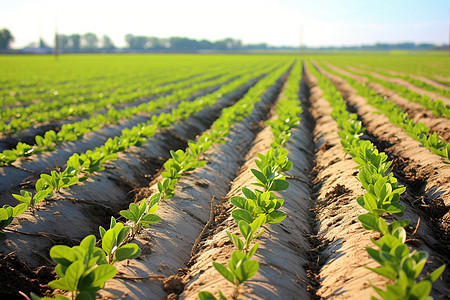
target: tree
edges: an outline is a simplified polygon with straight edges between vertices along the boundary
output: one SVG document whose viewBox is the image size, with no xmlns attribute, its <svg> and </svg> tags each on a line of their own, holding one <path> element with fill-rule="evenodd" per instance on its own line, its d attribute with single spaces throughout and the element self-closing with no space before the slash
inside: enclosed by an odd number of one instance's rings
<svg viewBox="0 0 450 300">
<path fill-rule="evenodd" d="M 212 49 L 214 45 L 213 43 L 208 40 L 203 39 L 203 40 L 200 41 L 199 44 L 200 49 Z"/>
<path fill-rule="evenodd" d="M 86 49 L 96 49 L 97 47 L 98 39 L 96 35 L 96 34 L 90 32 L 88 33 L 87 33 L 83 36 L 86 43 Z"/>
<path fill-rule="evenodd" d="M 70 38 L 67 36 L 63 34 L 58 34 L 58 45 L 59 49 L 65 50 L 69 48 L 69 42 Z"/>
<path fill-rule="evenodd" d="M 74 50 L 79 50 L 80 48 L 80 42 L 81 38 L 80 34 L 72 34 L 70 37 L 73 51 Z"/>
<path fill-rule="evenodd" d="M 131 34 L 127 34 L 125 37 L 125 39 L 128 44 L 130 49 L 141 50 L 149 48 L 149 40 L 147 37 L 143 36 L 134 36 Z"/>
<path fill-rule="evenodd" d="M 171 37 L 169 41 L 170 41 L 171 49 L 179 51 L 190 51 L 199 49 L 199 42 L 193 39 L 186 38 L 182 37 Z"/>
<path fill-rule="evenodd" d="M 11 42 L 14 41 L 14 38 L 8 29 L 5 28 L 5 29 L 0 30 L 0 49 L 4 49 L 5 50 L 9 48 Z"/>
<path fill-rule="evenodd" d="M 39 42 L 39 48 L 43 49 L 45 48 L 49 48 L 49 47 L 43 39 L 44 38 L 40 37 Z"/>
<path fill-rule="evenodd" d="M 102 40 L 102 48 L 104 49 L 111 50 L 116 48 L 110 37 L 106 35 L 103 35 Z"/>
</svg>

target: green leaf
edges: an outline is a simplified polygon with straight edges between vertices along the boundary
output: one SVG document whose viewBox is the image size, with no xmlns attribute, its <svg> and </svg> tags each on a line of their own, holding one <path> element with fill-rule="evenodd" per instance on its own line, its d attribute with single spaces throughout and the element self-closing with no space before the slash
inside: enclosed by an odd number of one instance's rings
<svg viewBox="0 0 450 300">
<path fill-rule="evenodd" d="M 431 291 L 432 285 L 430 281 L 421 281 L 421 282 L 414 284 L 410 291 L 410 299 L 419 300 L 426 299 L 429 294 Z"/>
<path fill-rule="evenodd" d="M 247 199 L 245 199 L 244 197 L 236 196 L 235 196 L 230 199 L 230 201 L 231 203 L 239 208 L 243 209 L 247 209 L 246 208 Z"/>
<path fill-rule="evenodd" d="M 269 190 L 272 191 L 276 191 L 287 190 L 285 189 L 289 188 L 289 182 L 285 181 L 287 180 L 275 179 L 277 180 L 274 180 Z"/>
<path fill-rule="evenodd" d="M 241 252 L 244 248 L 244 242 L 235 234 L 227 232 L 227 234 L 230 240 L 236 248 L 238 248 Z"/>
<path fill-rule="evenodd" d="M 445 264 L 440 267 L 424 278 L 424 280 L 429 280 L 427 281 L 435 282 L 442 274 L 445 269 L 446 265 Z"/>
<path fill-rule="evenodd" d="M 238 226 L 240 230 L 241 233 L 245 239 L 246 240 L 248 240 L 251 236 L 253 232 L 253 231 L 251 227 L 248 222 L 244 221 L 245 220 L 240 220 L 238 224 Z"/>
<path fill-rule="evenodd" d="M 245 187 L 243 187 L 242 190 L 243 194 L 244 192 L 245 197 L 249 199 L 256 200 L 257 198 L 256 194 L 252 191 L 249 189 Z M 242 206 L 241 208 L 243 208 Z"/>
<path fill-rule="evenodd" d="M 24 203 L 20 203 L 22 204 L 18 204 L 15 208 L 14 206 L 13 213 L 13 215 L 11 216 L 15 217 L 21 214 L 27 209 L 27 205 Z M 1 221 L 1 217 L 0 219 Z"/>
<path fill-rule="evenodd" d="M 251 214 L 246 210 L 240 209 L 236 209 L 232 211 L 232 216 L 236 222 L 237 223 L 242 220 L 247 221 L 245 222 L 249 223 L 253 222 L 253 218 Z"/>
<path fill-rule="evenodd" d="M 250 259 L 256 252 L 259 246 L 259 243 L 257 243 L 248 251 L 247 256 L 247 258 Z"/>
<path fill-rule="evenodd" d="M 48 283 L 49 286 L 55 289 L 68 290 L 70 291 L 70 286 L 66 284 L 66 283 L 63 277 L 62 279 L 54 280 Z"/>
<path fill-rule="evenodd" d="M 156 223 L 161 222 L 161 218 L 157 215 L 153 214 L 148 214 L 140 220 L 143 222 L 148 223 Z"/>
<path fill-rule="evenodd" d="M 216 298 L 210 293 L 206 291 L 203 291 L 199 292 L 198 296 L 200 300 L 216 300 Z"/>
<path fill-rule="evenodd" d="M 243 261 L 241 265 L 236 269 L 236 276 L 239 282 L 240 283 L 244 282 L 249 279 L 256 274 L 259 268 L 259 264 L 257 261 L 253 260 L 246 260 L 248 261 Z"/>
<path fill-rule="evenodd" d="M 137 258 L 140 254 L 141 250 L 137 244 L 133 243 L 129 243 L 120 247 L 115 251 L 114 260 L 117 261 L 121 261 L 127 259 L 133 259 Z"/>
<path fill-rule="evenodd" d="M 279 223 L 285 219 L 286 218 L 286 214 L 284 212 L 278 211 L 271 211 L 267 216 L 267 222 L 270 223 Z"/>
<path fill-rule="evenodd" d="M 94 235 L 90 235 L 86 237 L 85 237 L 80 244 L 80 248 L 81 247 L 86 250 L 89 254 L 93 252 L 94 246 L 95 248 L 96 239 Z"/>
<path fill-rule="evenodd" d="M 73 291 L 77 290 L 77 286 L 79 281 L 85 270 L 85 269 L 84 265 L 82 261 L 77 260 L 68 267 L 65 273 L 64 279 L 69 291 Z"/>
<path fill-rule="evenodd" d="M 267 180 L 264 174 L 261 172 L 255 169 L 251 169 L 251 171 L 255 176 L 262 184 L 267 184 Z"/>
<path fill-rule="evenodd" d="M 134 215 L 131 211 L 127 210 L 122 210 L 120 211 L 120 215 L 121 215 L 127 219 L 132 221 L 136 222 L 139 220 L 135 219 L 135 217 Z"/>
<path fill-rule="evenodd" d="M 396 280 L 397 276 L 397 272 L 396 272 L 391 269 L 387 267 L 380 267 L 376 268 L 366 268 L 378 274 L 388 278 L 392 280 Z"/>
<path fill-rule="evenodd" d="M 213 262 L 213 265 L 216 270 L 226 279 L 233 284 L 235 284 L 234 280 L 235 278 L 234 276 L 226 267 L 219 263 L 215 262 Z"/>
<path fill-rule="evenodd" d="M 109 229 L 104 235 L 102 241 L 102 248 L 106 253 L 108 257 L 110 257 L 112 252 L 112 250 L 116 245 L 116 235 L 113 229 Z"/>
<path fill-rule="evenodd" d="M 77 259 L 77 256 L 75 252 L 70 247 L 63 245 L 56 245 L 51 248 L 50 253 L 51 258 L 56 262 L 67 266 Z"/>
<path fill-rule="evenodd" d="M 92 286 L 97 286 L 101 288 L 103 287 L 104 283 L 108 280 L 112 278 L 116 275 L 117 271 L 116 267 L 112 265 L 107 264 L 103 264 L 103 265 L 98 266 L 89 274 L 91 275 L 92 274 L 93 275 Z"/>
<path fill-rule="evenodd" d="M 103 228 L 105 227 L 99 226 L 99 230 L 100 236 L 102 239 L 103 237 L 106 232 L 107 231 Z"/>
<path fill-rule="evenodd" d="M 380 233 L 379 224 L 379 217 L 373 214 L 369 213 L 365 214 L 363 214 L 358 216 L 358 220 L 361 222 L 363 227 L 368 230 L 372 230 L 379 231 Z"/>
<path fill-rule="evenodd" d="M 139 207 L 134 203 L 130 203 L 129 207 L 129 211 L 131 211 L 133 215 L 134 215 L 136 219 L 139 217 Z"/>
</svg>

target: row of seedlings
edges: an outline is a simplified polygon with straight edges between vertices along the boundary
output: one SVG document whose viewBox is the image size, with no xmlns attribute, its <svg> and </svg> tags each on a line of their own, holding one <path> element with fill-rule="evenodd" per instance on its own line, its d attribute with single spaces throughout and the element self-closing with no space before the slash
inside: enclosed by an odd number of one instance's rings
<svg viewBox="0 0 450 300">
<path fill-rule="evenodd" d="M 450 183 L 447 179 L 450 169 L 450 165 L 444 160 L 423 146 L 421 142 L 414 139 L 405 131 L 401 127 L 393 126 L 388 117 L 376 108 L 368 104 L 368 100 L 357 95 L 357 90 L 348 84 L 345 80 L 338 76 L 327 72 L 323 69 L 319 68 L 322 73 L 332 80 L 336 87 L 344 96 L 350 108 L 356 112 L 366 128 L 369 136 L 373 136 L 378 148 L 387 152 L 394 162 L 394 168 L 398 178 L 410 186 L 405 199 L 421 218 L 428 220 L 429 226 L 420 226 L 417 232 L 421 234 L 421 239 L 426 241 L 433 248 L 445 253 L 448 249 L 448 239 L 450 219 L 449 204 L 449 188 Z M 414 214 L 408 214 L 408 218 L 415 219 Z"/>
<path fill-rule="evenodd" d="M 397 105 L 389 101 L 364 84 L 361 84 L 351 77 L 339 74 L 322 65 L 326 70 L 346 80 L 353 88 L 357 90 L 357 94 L 366 99 L 370 105 L 382 111 L 389 119 L 391 123 L 400 127 L 410 136 L 423 144 L 427 149 L 440 156 L 444 157 L 446 163 L 450 163 L 450 143 L 443 140 L 435 133 L 428 135 L 430 129 L 423 123 L 416 123 Z"/>
<path fill-rule="evenodd" d="M 69 141 L 74 141 L 80 139 L 88 132 L 94 131 L 109 125 L 116 124 L 121 120 L 127 120 L 139 114 L 147 113 L 151 113 L 179 102 L 181 98 L 186 100 L 205 89 L 213 88 L 218 85 L 233 79 L 235 77 L 241 76 L 243 72 L 237 73 L 224 72 L 222 69 L 218 72 L 214 73 L 208 73 L 207 78 L 202 77 L 195 80 L 183 82 L 178 84 L 170 95 L 160 97 L 133 107 L 129 107 L 118 110 L 112 106 L 105 114 L 99 114 L 77 122 L 68 124 L 63 124 L 58 132 L 51 130 L 45 132 L 42 136 L 36 135 L 34 145 L 19 142 L 15 148 L 10 150 L 5 150 L 0 153 L 0 166 L 9 165 L 13 162 L 22 157 L 26 157 L 46 151 L 53 151 L 57 145 Z"/>
<path fill-rule="evenodd" d="M 156 72 L 153 78 L 148 78 L 152 83 L 151 88 L 146 88 L 144 83 L 134 84 L 130 83 L 125 90 L 122 88 L 115 88 L 113 93 L 109 95 L 104 91 L 105 87 L 100 84 L 95 86 L 103 89 L 95 94 L 90 88 L 85 95 L 78 95 L 71 90 L 65 91 L 70 95 L 62 99 L 53 100 L 52 102 L 44 101 L 39 103 L 26 106 L 13 107 L 4 109 L 1 113 L 0 132 L 4 134 L 13 134 L 21 131 L 39 123 L 53 121 L 90 114 L 94 112 L 98 112 L 108 107 L 133 103 L 139 99 L 146 98 L 162 93 L 166 93 L 190 84 L 196 82 L 210 78 L 209 73 L 203 74 L 205 68 L 190 68 L 176 76 L 172 70 L 168 71 L 161 70 L 162 74 L 158 76 L 160 72 Z M 216 68 L 210 71 L 223 71 L 223 68 Z M 125 85 L 127 80 L 124 79 L 120 84 Z M 74 98 L 75 96 L 76 102 L 74 103 Z"/>
<path fill-rule="evenodd" d="M 346 109 L 346 101 L 341 97 L 337 97 L 339 93 L 331 82 L 312 68 L 311 70 L 319 81 L 319 85 L 323 87 L 324 96 L 330 103 L 333 108 L 332 114 L 340 129 L 339 135 L 345 151 L 350 154 L 358 165 L 359 172 L 357 177 L 366 191 L 364 195 L 357 198 L 357 203 L 368 212 L 357 217 L 365 229 L 377 231 L 383 236 L 376 240 L 372 240 L 376 248 L 367 247 L 366 249 L 370 257 L 382 266 L 375 268 L 371 268 L 372 271 L 393 281 L 393 284 L 386 284 L 386 290 L 373 286 L 378 295 L 385 299 L 427 299 L 432 287 L 432 283 L 440 277 L 445 268 L 444 264 L 427 276 L 418 279 L 421 272 L 427 261 L 428 255 L 426 251 L 411 251 L 406 244 L 406 232 L 405 228 L 411 220 L 398 220 L 391 222 L 386 221 L 386 215 L 391 214 L 401 217 L 405 208 L 399 201 L 401 194 L 405 191 L 405 187 L 397 184 L 397 180 L 389 168 L 393 162 L 387 160 L 387 156 L 384 152 L 379 153 L 375 146 L 369 141 L 359 139 L 365 130 L 355 114 L 349 114 Z"/>
<path fill-rule="evenodd" d="M 262 189 L 254 189 L 253 191 L 246 187 L 242 187 L 243 196 L 236 196 L 229 199 L 236 208 L 231 213 L 242 237 L 227 231 L 228 238 L 237 250 L 233 251 L 231 258 L 225 265 L 214 261 L 213 266 L 224 278 L 234 285 L 233 291 L 230 296 L 234 299 L 238 298 L 240 285 L 251 279 L 259 270 L 259 262 L 251 259 L 259 247 L 259 242 L 254 243 L 264 232 L 263 226 L 267 224 L 281 223 L 286 217 L 286 213 L 280 210 L 285 200 L 276 197 L 274 191 L 284 191 L 290 186 L 283 173 L 292 169 L 294 164 L 288 159 L 288 152 L 285 148 L 286 143 L 291 135 L 291 131 L 300 123 L 300 115 L 302 111 L 299 99 L 299 92 L 301 73 L 301 64 L 297 62 L 288 81 L 282 97 L 276 107 L 277 118 L 267 124 L 271 126 L 273 137 L 271 147 L 266 154 L 258 154 L 259 160 L 255 160 L 257 168 L 250 171 L 255 175 L 256 182 L 252 184 Z M 199 293 L 199 299 L 216 299 L 214 295 L 207 291 L 203 291 Z M 220 299 L 226 299 L 223 293 L 219 290 Z"/>
<path fill-rule="evenodd" d="M 450 104 L 445 104 L 443 100 L 439 99 L 431 99 L 429 95 L 425 94 L 421 94 L 401 85 L 382 79 L 376 76 L 364 71 L 353 69 L 350 72 L 358 75 L 362 75 L 368 78 L 370 82 L 378 83 L 384 87 L 396 92 L 400 96 L 410 101 L 415 102 L 420 104 L 424 107 L 432 111 L 435 116 L 438 117 L 442 116 L 450 120 Z"/>
<path fill-rule="evenodd" d="M 410 76 L 397 73 L 394 75 L 389 73 L 377 71 L 377 73 L 383 76 L 388 77 L 392 79 L 397 81 L 404 86 L 408 87 L 409 83 L 423 90 L 434 93 L 434 94 L 438 94 L 444 97 L 450 98 L 450 89 L 443 86 L 436 82 L 426 78 L 417 79 Z M 395 78 L 405 80 L 403 81 L 396 80 Z M 430 80 L 431 82 L 433 84 L 430 84 Z M 425 80 L 429 82 L 425 82 Z M 408 83 L 404 82 L 407 81 Z"/>
</svg>

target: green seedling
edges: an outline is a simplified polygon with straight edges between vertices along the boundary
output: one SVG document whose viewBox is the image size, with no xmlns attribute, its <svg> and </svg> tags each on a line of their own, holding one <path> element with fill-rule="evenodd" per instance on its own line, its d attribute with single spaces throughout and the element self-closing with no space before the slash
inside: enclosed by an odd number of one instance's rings
<svg viewBox="0 0 450 300">
<path fill-rule="evenodd" d="M 139 206 L 134 203 L 130 203 L 128 210 L 124 210 L 120 211 L 120 214 L 127 219 L 132 222 L 131 231 L 129 240 L 132 240 L 137 233 L 143 228 L 149 228 L 149 223 L 157 223 L 161 221 L 161 218 L 155 214 L 158 208 L 158 204 L 160 200 L 160 192 L 150 197 L 150 198 L 147 204 L 146 201 L 142 201 Z"/>
<path fill-rule="evenodd" d="M 95 247 L 96 240 L 94 235 L 89 235 L 81 242 L 79 246 L 75 246 L 71 248 L 67 246 L 61 245 L 54 246 L 50 251 L 50 256 L 57 264 L 55 270 L 59 279 L 52 281 L 48 284 L 52 288 L 70 291 L 72 300 L 79 299 L 95 299 L 97 291 L 103 288 L 106 281 L 112 278 L 116 275 L 117 271 L 116 267 L 108 264 L 105 253 L 101 248 Z M 55 299 L 69 299 L 69 298 L 59 295 Z M 40 298 L 33 295 L 34 300 Z M 45 299 L 52 299 L 46 297 Z"/>
<path fill-rule="evenodd" d="M 0 239 L 4 239 L 6 235 L 3 231 L 4 228 L 9 225 L 13 221 L 15 217 L 21 214 L 26 210 L 28 204 L 22 203 L 14 207 L 8 206 L 10 205 L 5 205 L 1 208 L 0 209 Z"/>
<path fill-rule="evenodd" d="M 382 266 L 375 268 L 367 268 L 372 271 L 394 281 L 394 284 L 390 284 L 386 285 L 386 292 L 372 285 L 376 292 L 384 299 L 432 299 L 429 295 L 433 282 L 439 278 L 445 269 L 445 265 L 443 265 L 421 280 L 416 281 L 420 274 L 427 260 L 428 256 L 427 252 L 423 251 L 413 251 L 411 254 L 408 248 L 404 243 L 406 239 L 406 233 L 403 227 L 398 227 L 390 233 L 385 233 L 381 239 L 373 242 L 379 248 L 378 250 L 368 247 L 366 248 L 371 258 L 378 262 Z"/>
<path fill-rule="evenodd" d="M 256 274 L 259 268 L 259 262 L 250 259 L 256 251 L 258 247 L 258 244 L 254 244 L 256 245 L 246 254 L 239 251 L 234 251 L 231 259 L 228 263 L 228 269 L 226 266 L 216 262 L 213 263 L 214 268 L 226 279 L 234 285 L 234 291 L 232 297 L 235 298 L 239 295 L 239 285 L 248 280 Z"/>
<path fill-rule="evenodd" d="M 126 243 L 126 239 L 129 233 L 130 227 L 126 226 L 122 223 L 117 223 L 114 217 L 111 217 L 111 222 L 109 230 L 105 230 L 101 225 L 99 229 L 102 240 L 102 248 L 106 255 L 107 262 L 111 265 L 118 261 L 122 261 L 126 259 L 132 259 L 136 258 L 140 255 L 141 251 L 138 245 L 134 243 Z"/>
<path fill-rule="evenodd" d="M 262 215 L 265 217 L 264 223 L 280 223 L 286 216 L 286 214 L 278 210 L 283 204 L 285 200 L 277 198 L 273 192 L 263 192 L 256 190 L 254 192 L 244 187 L 242 189 L 245 197 L 236 196 L 231 198 L 231 203 L 237 207 L 239 207 L 232 212 L 233 217 L 238 224 L 240 220 L 245 220 L 246 222 L 251 223 L 257 218 Z"/>
</svg>

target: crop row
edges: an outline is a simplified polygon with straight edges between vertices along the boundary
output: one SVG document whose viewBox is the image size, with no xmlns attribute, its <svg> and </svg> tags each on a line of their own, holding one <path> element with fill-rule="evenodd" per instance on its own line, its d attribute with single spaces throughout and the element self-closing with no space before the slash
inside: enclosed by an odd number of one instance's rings
<svg viewBox="0 0 450 300">
<path fill-rule="evenodd" d="M 3 100 L 2 105 L 5 110 L 5 115 L 7 116 L 16 111 L 21 111 L 22 107 L 30 107 L 29 111 L 33 111 L 40 110 L 47 111 L 51 109 L 60 107 L 64 104 L 89 103 L 89 102 L 102 100 L 103 97 L 115 97 L 120 96 L 127 97 L 128 94 L 132 94 L 141 90 L 146 90 L 152 81 L 165 82 L 160 80 L 167 80 L 174 76 L 173 70 L 167 69 L 167 66 L 161 65 L 153 68 L 150 73 L 144 74 L 140 72 L 135 73 L 131 72 L 121 72 L 121 77 L 113 78 L 109 75 L 103 78 L 90 78 L 86 75 L 69 82 L 55 83 L 54 81 L 47 83 L 31 83 L 30 81 L 31 86 L 26 88 L 15 88 L 3 90 L 2 96 Z M 181 68 L 183 73 L 196 68 L 193 66 Z M 10 79 L 10 83 L 14 85 L 14 80 Z M 184 77 L 180 74 L 179 79 Z"/>
<path fill-rule="evenodd" d="M 394 75 L 384 72 L 376 72 L 385 76 L 399 78 L 403 79 L 411 83 L 416 86 L 425 90 L 439 94 L 448 98 L 450 97 L 450 90 L 445 89 L 437 87 L 433 85 L 427 83 L 422 80 L 417 79 L 407 75 L 399 74 Z"/>
<path fill-rule="evenodd" d="M 15 133 L 39 123 L 50 121 L 59 120 L 72 116 L 80 116 L 97 112 L 106 108 L 113 108 L 119 104 L 132 103 L 143 98 L 165 93 L 172 92 L 174 97 L 178 96 L 176 92 L 193 84 L 198 84 L 204 81 L 213 81 L 219 76 L 223 76 L 236 68 L 228 68 L 219 67 L 199 76 L 198 73 L 204 71 L 203 67 L 200 71 L 194 68 L 177 76 L 170 72 L 166 77 L 162 76 L 156 80 L 153 79 L 151 88 L 137 87 L 127 88 L 126 92 L 109 95 L 102 95 L 101 98 L 74 104 L 69 98 L 67 101 L 57 100 L 51 103 L 44 103 L 22 107 L 17 107 L 5 110 L 2 114 L 2 119 L 5 121 L 0 122 L 0 132 L 7 133 Z M 7 121 L 10 116 L 14 116 L 9 122 Z M 47 109 L 41 110 L 42 106 Z"/>
<path fill-rule="evenodd" d="M 450 105 L 446 105 L 442 100 L 432 100 L 428 95 L 424 94 L 422 95 L 405 87 L 376 77 L 366 72 L 362 72 L 364 73 L 349 70 L 350 72 L 367 77 L 369 81 L 378 83 L 385 87 L 394 91 L 400 96 L 410 101 L 415 102 L 420 104 L 426 108 L 431 110 L 436 117 L 444 116 L 450 120 Z"/>
<path fill-rule="evenodd" d="M 389 119 L 392 123 L 402 128 L 408 135 L 422 143 L 425 147 L 434 153 L 443 157 L 446 158 L 446 163 L 450 161 L 450 144 L 444 141 L 435 133 L 428 135 L 430 129 L 423 123 L 416 123 L 411 119 L 408 116 L 398 105 L 389 101 L 375 92 L 364 84 L 359 83 L 351 77 L 340 74 L 322 65 L 322 67 L 329 72 L 338 76 L 346 80 L 353 88 L 357 90 L 357 94 L 367 99 L 370 105 L 382 111 Z"/>
<path fill-rule="evenodd" d="M 157 110 L 162 109 L 175 104 L 182 99 L 186 100 L 202 90 L 213 87 L 236 77 L 241 76 L 252 69 L 244 69 L 239 72 L 226 74 L 212 80 L 207 81 L 195 84 L 183 89 L 182 85 L 176 92 L 133 107 L 125 108 L 121 110 L 117 110 L 113 108 L 109 109 L 104 115 L 97 115 L 90 118 L 75 123 L 62 125 L 58 133 L 52 130 L 47 131 L 43 137 L 38 135 L 35 138 L 36 143 L 32 146 L 25 143 L 19 142 L 15 149 L 3 151 L 0 155 L 0 164 L 9 165 L 20 157 L 30 156 L 31 154 L 54 150 L 55 146 L 67 141 L 73 141 L 82 138 L 85 133 L 96 130 L 105 126 L 118 123 L 122 119 L 129 119 L 138 114 L 147 113 L 151 113 Z M 253 68 L 255 71 L 259 68 Z"/>
<path fill-rule="evenodd" d="M 54 100 L 68 101 L 74 103 L 96 100 L 100 100 L 104 97 L 108 98 L 114 95 L 121 95 L 125 97 L 139 91 L 145 91 L 161 79 L 171 77 L 181 79 L 192 70 L 197 70 L 204 74 L 209 68 L 213 69 L 239 61 L 243 64 L 260 60 L 259 58 L 242 59 L 237 57 L 234 61 L 224 57 L 210 58 L 192 57 L 188 59 L 182 56 L 172 55 L 169 61 L 158 57 L 148 57 L 136 55 L 126 57 L 127 64 L 123 64 L 123 59 L 113 55 L 103 57 L 100 59 L 87 56 L 68 56 L 56 61 L 46 58 L 37 59 L 33 57 L 26 56 L 19 58 L 6 57 L 2 58 L 2 78 L 9 78 L 0 92 L 1 106 L 26 106 L 30 104 L 42 102 L 50 103 Z"/>
<path fill-rule="evenodd" d="M 340 129 L 339 135 L 345 151 L 350 154 L 358 165 L 359 173 L 357 177 L 367 193 L 357 199 L 358 204 L 369 212 L 358 217 L 364 229 L 377 231 L 382 234 L 381 238 L 373 242 L 378 249 L 367 247 L 366 249 L 371 258 L 378 262 L 382 266 L 370 270 L 393 281 L 395 283 L 386 285 L 386 291 L 374 286 L 375 291 L 384 299 L 426 299 L 431 290 L 432 283 L 438 279 L 444 270 L 445 264 L 421 280 L 417 280 L 427 260 L 428 254 L 424 251 L 410 251 L 405 244 L 406 236 L 405 227 L 409 224 L 409 220 L 402 220 L 389 223 L 385 220 L 385 214 L 393 214 L 402 217 L 405 207 L 399 203 L 401 193 L 405 192 L 405 187 L 397 185 L 397 180 L 389 170 L 392 163 L 387 160 L 387 155 L 379 152 L 371 142 L 359 139 L 365 130 L 355 114 L 349 114 L 346 109 L 346 102 L 331 82 L 313 68 L 309 68 L 317 79 L 324 93 L 324 97 L 328 100 L 333 108 L 332 115 Z"/>
<path fill-rule="evenodd" d="M 251 190 L 246 187 L 241 187 L 244 197 L 236 196 L 230 199 L 231 203 L 237 208 L 232 211 L 232 216 L 240 231 L 242 238 L 233 233 L 227 232 L 228 237 L 236 249 L 232 254 L 231 260 L 227 263 L 228 267 L 218 262 L 213 262 L 214 268 L 226 279 L 234 285 L 234 290 L 231 296 L 235 300 L 239 295 L 239 286 L 256 274 L 259 268 L 259 263 L 251 258 L 257 251 L 259 243 L 255 243 L 251 246 L 252 242 L 264 233 L 263 226 L 268 223 L 280 223 L 287 215 L 279 210 L 284 203 L 284 199 L 278 199 L 272 191 L 281 191 L 288 188 L 289 184 L 282 172 L 292 169 L 293 165 L 287 156 L 288 152 L 284 147 L 291 134 L 291 130 L 299 124 L 301 111 L 298 98 L 301 74 L 301 64 L 297 63 L 290 75 L 284 93 L 276 107 L 278 118 L 268 124 L 272 127 L 273 142 L 270 149 L 265 155 L 257 154 L 260 160 L 256 160 L 257 169 L 250 169 L 257 181 L 252 184 L 262 189 Z M 199 293 L 199 298 L 203 300 L 216 299 L 210 292 L 203 291 Z M 219 291 L 220 299 L 226 299 L 223 293 Z"/>
</svg>

